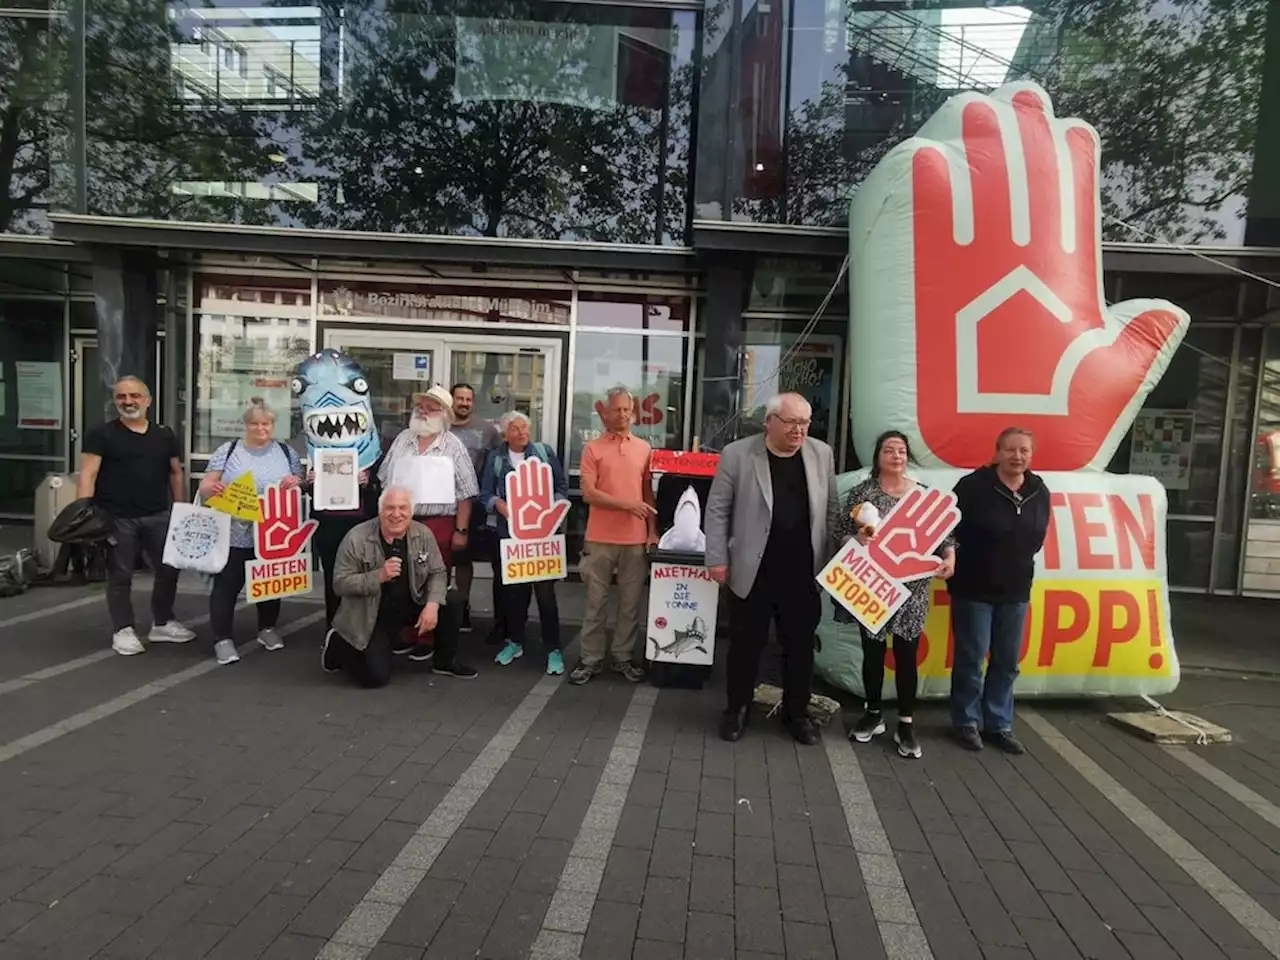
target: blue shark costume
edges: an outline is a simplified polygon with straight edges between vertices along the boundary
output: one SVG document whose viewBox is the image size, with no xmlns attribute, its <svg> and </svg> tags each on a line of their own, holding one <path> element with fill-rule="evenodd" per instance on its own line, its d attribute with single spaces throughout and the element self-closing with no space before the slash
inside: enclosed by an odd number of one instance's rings
<svg viewBox="0 0 1280 960">
<path fill-rule="evenodd" d="M 333 569 L 339 545 L 350 529 L 376 513 L 377 492 L 377 465 L 382 455 L 381 439 L 374 419 L 369 384 L 360 366 L 347 356 L 333 349 L 323 349 L 308 357 L 301 363 L 292 382 L 292 390 L 300 405 L 309 455 L 314 466 L 317 450 L 351 448 L 358 450 L 360 471 L 368 471 L 368 480 L 362 485 L 361 508 L 350 511 L 313 511 L 312 516 L 319 522 L 312 543 L 323 568 L 327 619 L 331 625 L 340 600 L 333 590 Z"/>
</svg>

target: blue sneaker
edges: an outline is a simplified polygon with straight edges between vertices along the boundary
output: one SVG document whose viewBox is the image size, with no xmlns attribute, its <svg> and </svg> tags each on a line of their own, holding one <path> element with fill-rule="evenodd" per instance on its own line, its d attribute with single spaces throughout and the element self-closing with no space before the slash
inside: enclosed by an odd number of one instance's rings
<svg viewBox="0 0 1280 960">
<path fill-rule="evenodd" d="M 547 658 L 546 673 L 549 675 L 562 675 L 564 672 L 564 664 L 561 651 L 557 650 L 553 650 L 548 653 Z"/>
<path fill-rule="evenodd" d="M 523 654 L 523 649 L 522 645 L 510 640 L 508 640 L 503 648 L 495 657 L 495 662 L 504 666 L 510 665 L 514 660 L 520 658 Z"/>
</svg>

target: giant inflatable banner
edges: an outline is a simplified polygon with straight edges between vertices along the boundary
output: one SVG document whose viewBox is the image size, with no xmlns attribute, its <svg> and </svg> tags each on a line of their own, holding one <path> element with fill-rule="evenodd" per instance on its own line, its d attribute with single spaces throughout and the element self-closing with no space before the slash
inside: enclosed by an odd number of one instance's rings
<svg viewBox="0 0 1280 960">
<path fill-rule="evenodd" d="M 1038 564 L 1017 693 L 1059 695 L 1157 694 L 1170 691 L 1179 679 L 1169 620 L 1165 546 L 1166 495 L 1154 478 L 1103 473 L 1145 399 L 1167 368 L 1190 323 L 1186 312 L 1164 300 L 1134 300 L 1108 306 L 1103 296 L 1098 134 L 1082 120 L 1056 118 L 1048 95 L 1033 83 L 1015 83 L 987 95 L 967 92 L 952 98 L 911 138 L 890 151 L 857 191 L 850 212 L 852 436 L 861 462 L 869 463 L 876 435 L 890 428 L 906 433 L 920 465 L 918 480 L 948 488 L 965 472 L 990 462 L 998 432 L 1014 424 L 1035 434 L 1034 468 L 1052 492 L 1052 527 Z M 923 695 L 947 693 L 950 649 L 946 589 L 937 583 L 919 658 Z M 834 625 L 827 610 L 817 668 L 827 680 L 861 695 L 859 640 L 852 628 Z M 850 489 L 856 476 L 841 477 L 841 490 Z"/>
</svg>

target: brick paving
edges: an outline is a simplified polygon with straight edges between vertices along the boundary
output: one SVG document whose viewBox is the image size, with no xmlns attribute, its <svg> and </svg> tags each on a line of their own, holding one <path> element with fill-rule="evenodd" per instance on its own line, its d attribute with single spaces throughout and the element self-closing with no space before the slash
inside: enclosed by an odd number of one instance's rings
<svg viewBox="0 0 1280 960">
<path fill-rule="evenodd" d="M 535 943 L 564 945 L 583 958 L 935 958 L 939 960 L 1252 960 L 1275 955 L 1243 924 L 1073 765 L 1024 723 L 1027 757 L 964 753 L 944 740 L 944 712 L 931 705 L 918 718 L 926 757 L 918 763 L 897 759 L 887 738 L 854 750 L 829 726 L 836 752 L 795 746 L 773 721 L 757 714 L 745 740 L 729 745 L 716 738 L 720 675 L 708 690 L 657 692 L 631 747 L 623 717 L 636 715 L 636 687 L 606 677 L 579 688 L 559 684 L 471 801 L 426 870 L 407 873 L 399 908 L 362 955 L 381 960 L 529 957 Z M 498 669 L 476 634 L 467 644 L 482 676 L 466 683 L 406 665 L 383 691 L 362 691 L 318 671 L 319 625 L 290 635 L 285 650 L 191 677 L 0 763 L 0 959 L 316 958 L 369 898 L 444 803 L 542 678 L 538 655 Z M 1280 681 L 1196 673 L 1167 701 L 1235 729 L 1238 742 L 1197 752 L 1258 799 L 1245 804 L 1166 751 L 1107 725 L 1098 704 L 1034 705 L 1045 720 L 1223 874 L 1270 920 L 1280 916 L 1280 808 L 1280 737 L 1275 724 Z M 0 746 L 182 672 L 210 657 L 208 629 L 190 646 L 157 645 L 143 657 L 93 659 L 65 672 L 49 671 L 105 648 L 105 608 L 98 601 L 0 629 Z M 91 594 L 69 590 L 28 594 L 0 605 L 0 622 Z M 573 919 L 550 908 L 565 890 L 586 910 L 576 937 Z M 178 613 L 189 620 L 205 613 L 200 596 L 182 594 Z M 928 951 L 901 937 L 911 915 L 923 930 Z M 287 603 L 282 623 L 315 613 L 315 604 Z M 614 826 L 592 858 L 591 839 L 605 820 Z M 49 676 L 10 689 L 4 683 L 33 675 Z M 844 766 L 856 758 L 856 790 Z M 251 611 L 237 625 L 250 637 Z M 863 789 L 871 807 L 854 810 Z"/>
</svg>

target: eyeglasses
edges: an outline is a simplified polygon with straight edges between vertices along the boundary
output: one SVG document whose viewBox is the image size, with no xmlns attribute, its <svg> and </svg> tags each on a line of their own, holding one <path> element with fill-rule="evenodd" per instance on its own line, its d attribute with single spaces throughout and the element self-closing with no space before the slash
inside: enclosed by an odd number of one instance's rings
<svg viewBox="0 0 1280 960">
<path fill-rule="evenodd" d="M 777 416 L 774 418 L 787 427 L 797 427 L 803 429 L 807 429 L 811 424 L 811 420 L 807 419 L 794 419 Z"/>
</svg>

